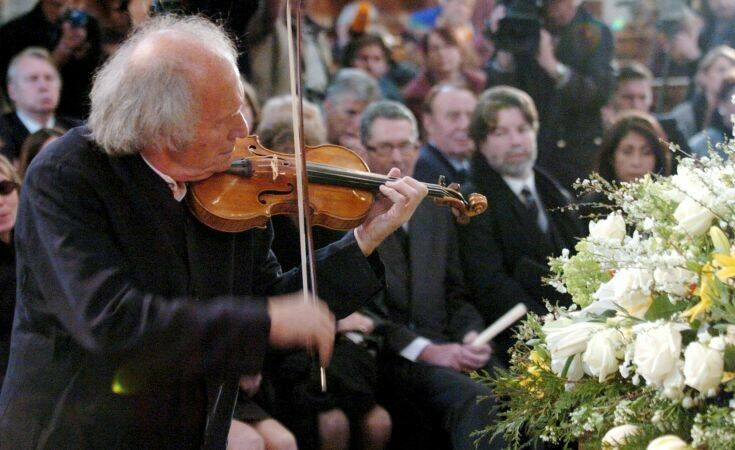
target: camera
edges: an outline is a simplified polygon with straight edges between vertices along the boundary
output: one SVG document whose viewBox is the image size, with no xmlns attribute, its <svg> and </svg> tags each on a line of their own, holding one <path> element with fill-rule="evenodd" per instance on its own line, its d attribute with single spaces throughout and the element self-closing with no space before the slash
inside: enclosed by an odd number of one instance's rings
<svg viewBox="0 0 735 450">
<path fill-rule="evenodd" d="M 72 27 L 79 28 L 84 28 L 87 26 L 89 19 L 89 15 L 86 11 L 79 9 L 74 8 L 65 10 L 59 19 L 60 23 L 68 22 Z"/>
<path fill-rule="evenodd" d="M 486 28 L 486 34 L 494 41 L 498 48 L 514 54 L 535 54 L 538 49 L 541 28 L 544 22 L 543 9 L 546 0 L 507 0 L 503 2 L 506 7 L 506 16 L 499 21 L 498 28 L 495 33 L 489 32 L 489 27 Z"/>
</svg>

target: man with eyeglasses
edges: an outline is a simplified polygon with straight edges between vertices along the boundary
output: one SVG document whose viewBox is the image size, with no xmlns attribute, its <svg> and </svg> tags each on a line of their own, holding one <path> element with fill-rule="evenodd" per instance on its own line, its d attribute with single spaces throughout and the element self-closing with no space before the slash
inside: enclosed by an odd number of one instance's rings
<svg viewBox="0 0 735 450">
<path fill-rule="evenodd" d="M 448 439 L 455 450 L 474 448 L 472 432 L 485 427 L 491 418 L 492 399 L 476 402 L 479 396 L 493 396 L 488 388 L 473 381 L 464 373 L 490 367 L 491 348 L 488 344 L 476 345 L 471 344 L 484 324 L 478 312 L 470 303 L 464 288 L 453 219 L 449 210 L 425 200 L 420 205 L 406 227 L 398 229 L 378 247 L 378 253 L 385 266 L 387 288 L 368 305 L 368 313 L 375 323 L 375 333 L 384 338 L 385 348 L 380 369 L 390 400 L 387 405 L 392 414 L 397 442 L 402 443 L 401 432 L 409 434 L 411 448 L 436 448 L 437 439 L 433 430 L 444 428 L 444 435 L 439 439 Z M 371 103 L 362 113 L 360 123 L 361 139 L 367 151 L 367 162 L 375 173 L 386 173 L 392 167 L 398 167 L 404 175 L 412 175 L 419 153 L 418 130 L 415 116 L 403 105 L 390 100 Z M 502 442 L 483 439 L 478 449 L 503 448 Z M 429 427 L 416 433 L 415 426 Z M 425 420 L 417 420 L 417 415 L 426 415 Z"/>
</svg>

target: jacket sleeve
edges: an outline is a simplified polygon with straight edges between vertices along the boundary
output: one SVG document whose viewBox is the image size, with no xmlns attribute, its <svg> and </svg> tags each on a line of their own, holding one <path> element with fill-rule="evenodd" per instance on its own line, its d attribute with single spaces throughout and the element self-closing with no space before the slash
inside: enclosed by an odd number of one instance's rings
<svg viewBox="0 0 735 450">
<path fill-rule="evenodd" d="M 129 265 L 136 263 L 126 258 L 114 237 L 105 211 L 108 206 L 81 170 L 45 161 L 32 167 L 23 186 L 16 230 L 16 241 L 19 245 L 19 289 L 24 310 L 34 312 L 62 333 L 69 334 L 74 343 L 96 357 L 141 361 L 138 370 L 151 369 L 168 376 L 209 371 L 215 365 L 224 374 L 255 373 L 260 370 L 267 345 L 270 323 L 264 299 L 226 296 L 202 301 L 195 298 L 166 298 L 143 291 L 135 285 Z"/>
<path fill-rule="evenodd" d="M 376 252 L 368 257 L 364 256 L 355 238 L 354 233 L 350 231 L 341 239 L 316 251 L 317 287 L 320 297 L 329 304 L 330 308 L 338 319 L 343 318 L 360 308 L 380 291 L 384 285 L 384 272 L 382 263 Z M 256 252 L 254 288 L 256 295 L 271 295 L 292 292 L 302 288 L 301 268 L 295 268 L 283 274 L 275 254 L 269 249 L 273 238 L 273 228 L 268 226 L 268 238 L 261 241 L 262 248 Z"/>
</svg>

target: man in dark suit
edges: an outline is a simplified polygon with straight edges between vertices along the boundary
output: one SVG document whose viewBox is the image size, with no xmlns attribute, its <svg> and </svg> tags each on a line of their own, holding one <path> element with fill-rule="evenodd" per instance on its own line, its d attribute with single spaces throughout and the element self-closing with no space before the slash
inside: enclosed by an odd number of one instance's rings
<svg viewBox="0 0 735 450">
<path fill-rule="evenodd" d="M 477 149 L 473 159 L 472 188 L 488 197 L 489 209 L 460 229 L 460 243 L 468 287 L 474 291 L 478 308 L 487 322 L 492 322 L 519 302 L 525 303 L 529 310 L 542 314 L 547 311 L 542 300 L 567 302 L 554 289 L 544 285 L 542 278 L 548 274 L 547 257 L 559 255 L 564 248 L 572 250 L 581 229 L 575 217 L 564 208 L 572 203 L 569 193 L 544 171 L 536 167 L 538 119 L 537 111 L 529 95 L 515 88 L 503 86 L 488 90 L 481 95 L 470 126 L 470 133 Z M 512 333 L 508 331 L 497 337 L 498 354 L 507 360 L 507 350 L 513 344 Z"/>
<path fill-rule="evenodd" d="M 473 144 L 468 133 L 469 123 L 477 101 L 474 93 L 466 88 L 447 84 L 441 84 L 432 88 L 427 95 L 423 111 L 423 126 L 427 143 L 421 147 L 420 154 L 414 172 L 414 177 L 419 180 L 436 184 L 440 176 L 444 176 L 447 183 L 465 183 L 469 177 L 470 157 L 473 150 Z"/>
<path fill-rule="evenodd" d="M 491 419 L 492 400 L 477 403 L 478 397 L 492 395 L 488 388 L 471 380 L 464 372 L 489 367 L 491 350 L 488 344 L 473 345 L 472 341 L 483 327 L 482 318 L 469 301 L 463 285 L 454 225 L 450 211 L 425 200 L 419 207 L 406 228 L 399 229 L 385 240 L 377 250 L 385 265 L 387 289 L 373 300 L 369 306 L 375 321 L 375 332 L 384 338 L 385 352 L 382 368 L 394 405 L 398 396 L 422 412 L 412 412 L 411 419 L 415 422 L 415 414 L 424 414 L 434 423 L 441 425 L 450 438 L 452 448 L 457 450 L 474 448 L 471 433 L 486 426 Z M 380 101 L 369 105 L 361 116 L 361 138 L 368 153 L 369 166 L 377 173 L 384 173 L 393 166 L 401 169 L 402 173 L 412 173 L 418 154 L 418 130 L 415 118 L 405 106 L 391 101 Z M 413 448 L 430 448 L 419 445 L 426 436 L 411 435 Z M 492 447 L 485 438 L 479 448 L 501 448 L 503 443 L 495 442 Z M 395 418 L 397 434 L 404 425 L 400 416 Z"/>
<path fill-rule="evenodd" d="M 611 64 L 614 48 L 613 36 L 608 26 L 595 18 L 580 6 L 578 0 L 543 0 L 542 14 L 545 20 L 536 48 L 515 49 L 513 54 L 504 50 L 498 51 L 487 67 L 489 87 L 504 85 L 516 86 L 531 95 L 539 109 L 541 126 L 538 136 L 539 144 L 539 165 L 547 170 L 569 190 L 576 179 L 586 177 L 593 168 L 596 160 L 602 132 L 600 110 L 606 103 L 612 90 L 614 72 Z M 496 8 L 506 8 L 502 4 Z"/>
<path fill-rule="evenodd" d="M 9 365 L 0 396 L 0 448 L 225 448 L 239 377 L 260 372 L 266 347 L 315 347 L 323 365 L 328 362 L 334 336 L 334 319 L 323 302 L 307 303 L 295 292 L 301 286 L 297 272 L 283 274 L 270 248 L 272 227 L 235 234 L 221 233 L 202 224 L 181 201 L 187 195 L 187 184 L 229 169 L 234 142 L 249 132 L 242 115 L 243 91 L 233 43 L 219 27 L 203 19 L 163 16 L 139 28 L 107 62 L 96 77 L 88 128 L 77 128 L 53 143 L 31 163 L 22 193 L 16 229 L 18 291 Z M 427 191 L 417 181 L 405 177 L 380 187 L 383 198 L 377 202 L 370 221 L 317 255 L 320 294 L 331 301 L 336 316 L 344 316 L 381 289 L 381 264 L 370 256 L 382 240 L 408 219 Z"/>
<path fill-rule="evenodd" d="M 57 70 L 47 50 L 39 47 L 31 47 L 24 50 L 12 59 L 8 68 L 8 82 L 7 89 L 15 110 L 0 116 L 0 140 L 2 144 L 0 151 L 12 161 L 18 160 L 23 142 L 31 134 L 43 128 L 60 128 L 64 130 L 82 124 L 78 121 L 70 118 L 55 115 L 61 90 L 61 81 Z"/>
</svg>

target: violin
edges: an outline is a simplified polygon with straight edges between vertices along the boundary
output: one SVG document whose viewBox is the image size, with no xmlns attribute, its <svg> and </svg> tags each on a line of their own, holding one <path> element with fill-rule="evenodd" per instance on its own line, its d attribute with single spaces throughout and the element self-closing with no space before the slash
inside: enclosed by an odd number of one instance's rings
<svg viewBox="0 0 735 450">
<path fill-rule="evenodd" d="M 296 167 L 294 155 L 270 150 L 261 145 L 256 136 L 252 135 L 236 141 L 229 170 L 190 184 L 187 202 L 194 215 L 207 226 L 223 232 L 240 232 L 257 227 L 264 228 L 272 215 L 297 213 L 298 209 L 296 181 Z M 306 170 L 309 187 L 308 205 L 311 225 L 318 225 L 337 230 L 348 230 L 357 226 L 365 219 L 373 203 L 381 185 L 394 178 L 372 173 L 359 155 L 345 147 L 327 144 L 316 146 L 306 146 Z M 472 217 L 482 213 L 487 209 L 487 199 L 481 194 L 470 194 L 467 199 L 459 192 L 457 184 L 446 186 L 442 179 L 438 184 L 425 183 L 428 188 L 428 197 L 436 203 L 452 207 L 459 222 L 465 223 Z"/>
</svg>

